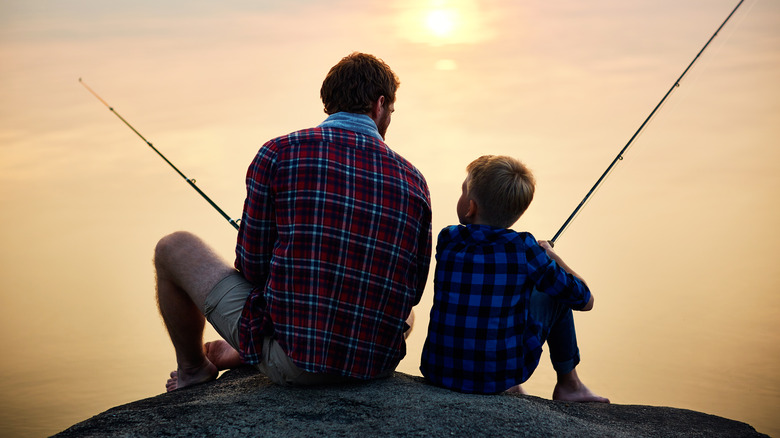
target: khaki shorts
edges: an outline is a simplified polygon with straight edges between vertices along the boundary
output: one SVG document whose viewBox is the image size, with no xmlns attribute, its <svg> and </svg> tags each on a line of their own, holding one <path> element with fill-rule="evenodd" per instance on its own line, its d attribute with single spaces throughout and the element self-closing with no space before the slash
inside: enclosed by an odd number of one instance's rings
<svg viewBox="0 0 780 438">
<path fill-rule="evenodd" d="M 215 330 L 235 349 L 239 350 L 239 322 L 246 301 L 254 287 L 240 273 L 234 272 L 217 283 L 206 298 L 202 311 Z M 260 363 L 255 366 L 276 384 L 285 385 L 311 385 L 350 382 L 356 379 L 335 375 L 313 373 L 305 371 L 294 364 L 276 340 L 267 335 L 263 341 Z"/>
</svg>

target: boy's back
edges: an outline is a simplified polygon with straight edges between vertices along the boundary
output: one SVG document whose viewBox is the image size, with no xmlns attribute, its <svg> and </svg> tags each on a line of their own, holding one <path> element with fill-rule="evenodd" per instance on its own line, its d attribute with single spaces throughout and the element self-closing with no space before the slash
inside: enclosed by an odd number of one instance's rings
<svg viewBox="0 0 780 438">
<path fill-rule="evenodd" d="M 554 262 L 531 234 L 483 225 L 460 225 L 444 228 L 439 235 L 436 252 L 435 293 L 428 334 L 422 354 L 421 370 L 424 376 L 435 384 L 463 392 L 486 393 L 498 393 L 526 381 L 538 364 L 542 349 L 541 325 L 529 316 L 529 301 L 534 288 L 573 308 L 582 308 L 590 299 L 590 292 L 583 282 Z"/>
<path fill-rule="evenodd" d="M 434 301 L 420 368 L 424 376 L 435 384 L 463 392 L 498 393 L 511 388 L 513 392 L 522 392 L 521 384 L 531 376 L 539 361 L 542 343 L 548 343 L 552 365 L 558 375 L 553 394 L 554 400 L 610 402 L 591 392 L 578 377 L 576 367 L 580 361 L 572 310 L 592 310 L 594 299 L 586 284 L 553 250 L 549 241 L 537 241 L 530 233 L 518 233 L 509 229 L 523 214 L 533 199 L 535 181 L 531 172 L 519 160 L 505 156 L 483 155 L 469 164 L 456 210 L 461 225 L 444 228 L 438 237 L 434 283 Z"/>
</svg>

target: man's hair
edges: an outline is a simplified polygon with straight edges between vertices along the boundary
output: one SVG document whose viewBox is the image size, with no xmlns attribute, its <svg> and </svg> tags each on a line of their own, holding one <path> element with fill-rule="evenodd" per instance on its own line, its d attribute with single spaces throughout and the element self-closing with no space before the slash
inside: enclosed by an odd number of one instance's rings
<svg viewBox="0 0 780 438">
<path fill-rule="evenodd" d="M 477 203 L 480 219 L 492 226 L 504 228 L 510 228 L 526 210 L 532 201 L 535 187 L 535 180 L 530 170 L 520 161 L 512 157 L 502 156 L 485 155 L 471 162 L 467 167 L 468 175 L 467 192 Z"/>
<path fill-rule="evenodd" d="M 320 94 L 324 105 L 324 112 L 330 115 L 342 111 L 361 114 L 369 114 L 373 103 L 381 96 L 385 96 L 384 107 L 388 106 L 395 101 L 396 90 L 400 84 L 399 79 L 385 62 L 369 54 L 355 52 L 345 57 L 341 61 L 331 68 L 323 82 Z"/>
</svg>

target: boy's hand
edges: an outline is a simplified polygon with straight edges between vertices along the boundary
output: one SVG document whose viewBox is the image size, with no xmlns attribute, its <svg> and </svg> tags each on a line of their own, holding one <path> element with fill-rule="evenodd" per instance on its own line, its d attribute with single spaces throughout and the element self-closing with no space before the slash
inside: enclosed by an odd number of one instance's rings
<svg viewBox="0 0 780 438">
<path fill-rule="evenodd" d="M 550 241 L 542 240 L 538 240 L 537 243 L 546 251 L 547 255 L 557 263 L 565 270 L 571 274 L 575 276 L 584 282 L 586 281 L 581 277 L 568 266 L 553 249 Z"/>
<path fill-rule="evenodd" d="M 545 240 L 538 240 L 537 243 L 544 249 L 548 252 L 548 253 L 553 251 L 553 246 L 552 242 Z"/>
</svg>

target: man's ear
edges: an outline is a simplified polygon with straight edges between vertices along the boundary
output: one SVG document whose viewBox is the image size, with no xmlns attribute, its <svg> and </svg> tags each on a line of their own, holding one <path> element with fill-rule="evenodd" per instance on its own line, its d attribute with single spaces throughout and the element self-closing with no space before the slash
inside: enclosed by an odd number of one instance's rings
<svg viewBox="0 0 780 438">
<path fill-rule="evenodd" d="M 375 120 L 378 120 L 382 110 L 383 110 L 385 101 L 385 96 L 381 96 L 372 104 L 371 108 L 371 112 L 370 117 Z"/>
</svg>

